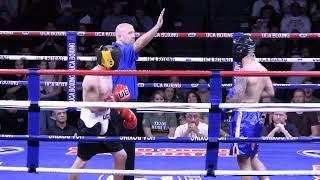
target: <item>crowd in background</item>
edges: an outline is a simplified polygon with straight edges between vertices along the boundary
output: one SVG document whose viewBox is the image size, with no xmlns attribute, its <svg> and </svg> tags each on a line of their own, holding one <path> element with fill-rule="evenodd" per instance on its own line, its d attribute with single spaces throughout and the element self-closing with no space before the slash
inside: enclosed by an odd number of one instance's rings
<svg viewBox="0 0 320 180">
<path fill-rule="evenodd" d="M 180 26 L 176 20 L 176 16 L 181 17 L 178 1 L 155 0 L 151 1 L 100 0 L 82 1 L 60 0 L 45 1 L 35 0 L 2 0 L 0 4 L 0 30 L 21 30 L 66 31 L 70 30 L 81 31 L 102 31 L 113 32 L 119 23 L 126 22 L 132 24 L 137 32 L 146 32 L 153 26 L 161 9 L 165 7 L 168 13 L 165 17 L 165 24 L 161 31 L 179 31 L 175 28 Z M 251 13 L 247 18 L 248 32 L 275 33 L 283 32 L 288 33 L 296 32 L 301 33 L 320 32 L 320 0 L 257 0 L 251 2 Z M 208 135 L 208 113 L 150 113 L 142 114 L 138 113 L 139 128 L 138 136 L 186 136 L 199 137 Z M 262 135 L 271 137 L 276 136 L 320 136 L 320 113 L 314 112 L 276 112 L 274 113 L 263 113 L 264 130 Z M 61 56 L 66 55 L 65 37 L 1 37 L 0 54 L 7 54 Z M 317 40 L 311 39 L 256 39 L 256 57 L 287 57 L 304 58 L 317 56 Z M 181 88 L 139 88 L 139 102 L 169 102 L 204 103 L 209 102 L 210 93 L 208 88 L 185 89 Z M 74 135 L 77 131 L 78 112 L 67 112 L 63 110 L 59 110 L 51 112 L 41 112 L 41 134 Z M 320 92 L 315 89 L 307 88 L 303 89 L 276 89 L 276 97 L 262 99 L 261 102 L 268 102 L 315 103 L 320 102 Z M 27 111 L 9 109 L 0 111 L 0 134 L 27 134 Z M 29 68 L 50 69 L 66 69 L 66 62 L 58 61 L 25 61 L 21 60 L 13 61 L 2 61 L 0 68 L 19 69 Z M 110 44 L 115 38 L 97 37 L 77 37 L 77 56 L 94 56 L 98 47 L 103 44 Z M 137 62 L 137 69 L 177 69 L 181 68 L 206 70 L 216 68 L 216 64 L 198 64 L 186 63 L 181 67 L 179 63 L 159 62 Z M 316 62 L 306 62 L 288 63 L 283 63 L 267 63 L 263 64 L 270 70 L 280 70 L 303 71 L 320 70 Z M 170 39 L 156 39 L 140 52 L 140 56 L 170 56 L 164 44 L 171 41 Z M 172 76 L 168 78 L 148 77 L 138 77 L 139 82 L 192 83 L 207 84 L 209 79 L 197 78 L 184 78 Z M 0 95 L 7 100 L 27 100 L 27 86 L 5 86 L 0 89 Z M 44 86 L 40 87 L 40 100 L 62 101 L 66 100 L 66 88 Z M 274 83 L 307 84 L 320 83 L 318 79 L 303 77 L 282 77 L 273 79 Z M 41 81 L 66 81 L 66 77 L 59 75 L 46 75 L 41 77 Z M 225 114 L 220 132 L 221 136 L 228 136 L 228 130 L 229 114 Z M 77 69 L 91 69 L 95 66 L 95 62 L 85 61 L 79 61 Z M 28 78 L 22 75 L 6 76 L 1 75 L 0 80 L 9 80 L 22 81 Z M 217 67 L 227 69 L 233 66 L 229 63 L 223 63 Z M 82 101 L 82 90 L 78 88 L 78 101 Z M 77 79 L 80 83 L 83 77 L 78 75 Z M 225 100 L 229 91 L 224 90 Z M 230 57 L 229 53 L 223 57 Z M 193 56 L 200 57 L 199 53 Z"/>
</svg>

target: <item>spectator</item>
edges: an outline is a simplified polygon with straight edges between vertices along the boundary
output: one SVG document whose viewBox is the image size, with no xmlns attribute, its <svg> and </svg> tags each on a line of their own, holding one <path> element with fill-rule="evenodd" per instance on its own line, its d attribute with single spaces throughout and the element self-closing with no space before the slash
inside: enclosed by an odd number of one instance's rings
<svg viewBox="0 0 320 180">
<path fill-rule="evenodd" d="M 177 119 L 174 113 L 167 113 L 160 112 L 156 113 L 145 113 L 143 117 L 143 121 L 142 123 L 144 132 L 146 137 L 160 136 L 164 136 L 173 137 L 174 135 L 175 130 L 177 126 Z M 163 103 L 164 101 L 164 95 L 163 91 L 159 90 L 158 90 L 153 93 L 151 100 L 152 102 Z"/>
<path fill-rule="evenodd" d="M 18 100 L 26 100 L 27 98 L 27 90 L 26 86 L 20 85 L 16 86 L 9 86 L 6 90 L 6 95 L 12 94 Z M 9 80 L 18 81 L 26 81 L 27 79 L 27 77 L 25 75 L 17 74 L 16 75 L 7 77 Z M 17 69 L 22 69 L 26 68 L 24 64 L 24 61 L 20 60 L 16 60 L 15 62 L 14 60 L 14 68 Z"/>
<path fill-rule="evenodd" d="M 291 71 L 310 71 L 314 70 L 315 66 L 315 63 L 313 62 L 294 62 L 296 63 L 292 63 L 290 70 Z M 300 76 L 302 77 L 297 77 L 291 76 L 287 78 L 286 82 L 290 84 L 301 84 L 305 79 L 306 81 L 306 77 Z M 303 56 L 299 55 L 293 55 L 290 57 L 295 58 L 300 58 Z"/>
<path fill-rule="evenodd" d="M 136 9 L 135 12 L 134 21 L 138 23 L 137 24 L 136 31 L 141 32 L 146 32 L 150 30 L 154 25 L 154 23 L 151 18 L 152 17 L 147 16 L 144 14 L 144 10 L 139 8 L 140 9 Z M 146 47 L 141 50 L 140 55 L 141 56 L 146 56 L 153 57 L 157 55 L 157 53 L 154 47 L 157 45 L 154 41 L 152 42 L 150 42 Z"/>
<path fill-rule="evenodd" d="M 170 76 L 168 80 L 168 83 L 177 84 L 182 84 L 180 77 L 176 76 Z M 175 89 L 176 93 L 178 96 L 179 97 L 186 97 L 184 96 L 188 93 L 188 89 L 182 88 L 179 88 Z"/>
<path fill-rule="evenodd" d="M 68 125 L 67 122 L 67 111 L 65 110 L 54 110 L 52 113 L 52 117 L 51 117 L 54 121 L 55 123 L 51 126 L 48 129 L 48 135 L 57 135 L 68 136 L 72 136 L 78 134 L 78 133 L 77 129 L 72 126 Z"/>
<path fill-rule="evenodd" d="M 268 25 L 273 24 L 279 25 L 280 21 L 280 19 L 279 15 L 275 10 L 273 6 L 269 5 L 265 5 L 261 10 L 261 16 L 260 14 L 259 19 L 263 19 Z"/>
<path fill-rule="evenodd" d="M 73 30 L 76 26 L 77 21 L 73 13 L 73 9 L 68 7 L 64 8 L 62 10 L 61 16 L 59 16 L 56 20 L 56 24 L 59 29 L 68 30 Z"/>
<path fill-rule="evenodd" d="M 256 17 L 260 15 L 261 10 L 264 6 L 269 5 L 273 7 L 276 13 L 280 14 L 280 6 L 278 0 L 256 0 L 253 5 L 252 12 L 251 16 L 252 16 Z"/>
<path fill-rule="evenodd" d="M 54 124 L 54 123 L 50 117 L 51 116 L 51 112 L 47 111 L 40 111 L 40 134 L 44 135 L 48 134 L 47 129 L 48 131 L 48 128 Z M 40 86 L 40 99 L 42 100 L 47 98 L 47 91 L 52 88 L 56 88 L 58 87 L 54 87 Z M 47 69 L 48 67 L 48 62 L 44 60 L 41 60 L 37 66 L 40 69 Z M 47 81 L 51 75 L 41 75 L 40 77 L 40 81 Z"/>
<path fill-rule="evenodd" d="M 66 8 L 70 8 L 70 10 L 73 6 L 72 5 L 72 1 L 70 0 L 58 0 L 57 11 L 57 12 L 62 13 L 63 13 L 63 12 Z"/>
<path fill-rule="evenodd" d="M 0 133 L 3 134 L 8 134 L 25 135 L 27 132 L 27 112 L 22 110 L 19 110 L 12 108 L 8 109 L 1 109 L 0 112 Z M 4 100 L 17 100 L 16 96 L 13 94 L 8 94 L 4 96 Z"/>
<path fill-rule="evenodd" d="M 304 89 L 305 97 L 305 102 L 308 103 L 319 103 L 320 101 L 320 99 L 314 96 L 313 95 L 314 89 L 312 88 L 304 88 L 303 91 Z M 314 84 L 311 81 L 307 80 L 306 80 L 302 83 L 305 84 Z"/>
<path fill-rule="evenodd" d="M 206 103 L 208 103 L 210 99 L 210 95 L 209 88 L 198 88 L 196 92 L 199 96 L 201 100 L 201 102 Z M 199 79 L 198 84 L 208 84 L 208 82 L 204 79 Z"/>
<path fill-rule="evenodd" d="M 295 32 L 300 33 L 310 33 L 311 31 L 311 22 L 308 16 L 302 14 L 302 9 L 298 2 L 297 4 L 296 2 L 294 3 L 292 3 L 290 7 L 290 14 L 285 14 L 281 21 L 281 26 L 280 31 L 284 33 L 291 33 Z"/>
<path fill-rule="evenodd" d="M 152 17 L 147 16 L 144 14 L 144 10 L 140 8 L 139 8 L 135 10 L 135 17 L 134 15 L 135 20 L 137 23 L 136 31 L 137 30 L 139 32 L 146 32 L 150 30 L 154 25 L 154 23 L 151 18 Z"/>
<path fill-rule="evenodd" d="M 315 112 L 289 112 L 288 114 L 287 112 L 288 122 L 289 122 L 294 124 L 298 129 L 300 135 L 303 136 L 310 136 L 315 137 L 320 136 L 320 123 L 317 117 L 317 113 Z M 293 94 L 292 103 L 305 103 L 305 94 L 304 90 L 300 89 L 296 89 Z"/>
<path fill-rule="evenodd" d="M 191 103 L 202 103 L 200 96 L 197 94 L 195 90 L 190 90 L 187 94 L 184 102 Z M 200 119 L 202 123 L 208 124 L 208 113 L 203 113 L 201 114 L 202 118 Z M 186 119 L 185 121 L 184 116 L 180 116 L 179 118 L 180 124 L 182 124 L 186 123 Z"/>
<path fill-rule="evenodd" d="M 270 53 L 271 57 L 285 57 L 285 43 L 282 39 L 276 38 L 272 38 L 270 39 L 265 39 L 264 41 L 268 42 L 270 49 Z M 271 24 L 270 27 L 270 33 L 278 33 L 280 32 L 279 25 Z M 275 65 L 277 66 L 280 64 Z"/>
<path fill-rule="evenodd" d="M 309 13 L 311 16 L 312 21 L 315 22 L 319 22 L 320 18 L 320 0 L 315 0 L 311 2 Z"/>
<path fill-rule="evenodd" d="M 208 137 L 208 125 L 204 123 L 200 122 L 201 116 L 201 114 L 197 112 L 191 112 L 185 114 L 185 118 L 187 122 L 185 124 L 178 126 L 174 134 L 174 137 Z"/>
<path fill-rule="evenodd" d="M 164 98 L 165 102 L 180 102 L 180 98 L 178 94 L 177 96 L 176 89 L 176 88 L 167 87 L 166 89 L 165 87 L 164 94 Z"/>
<path fill-rule="evenodd" d="M 44 100 L 55 101 L 59 100 L 59 95 L 60 95 L 62 91 L 62 87 L 54 86 L 44 86 L 41 95 L 41 99 Z M 62 75 L 44 75 L 42 79 L 43 81 L 52 82 L 61 82 L 62 80 Z M 47 64 L 48 69 L 54 70 L 57 69 L 57 61 L 51 61 L 45 62 L 47 61 L 43 61 L 41 62 Z M 42 68 L 46 69 L 45 67 L 46 65 L 42 64 L 40 68 Z"/>
<path fill-rule="evenodd" d="M 286 122 L 287 120 L 287 116 L 286 112 L 274 112 L 273 114 L 272 112 L 272 117 L 273 123 L 265 126 L 263 132 L 263 136 L 272 137 L 285 137 L 289 138 L 294 137 L 298 137 L 299 135 L 299 133 L 295 125 Z"/>
<path fill-rule="evenodd" d="M 4 9 L 0 9 L 0 22 L 1 22 L 0 26 L 1 30 L 12 30 L 14 27 L 14 21 L 13 17 L 11 17 L 8 11 Z"/>
<path fill-rule="evenodd" d="M 302 13 L 304 13 L 305 14 L 308 8 L 308 5 L 306 0 L 282 0 L 282 8 L 284 13 L 286 14 L 290 13 L 291 6 L 293 3 L 297 3 L 301 8 Z"/>
<path fill-rule="evenodd" d="M 185 102 L 190 103 L 202 103 L 200 96 L 197 94 L 195 90 L 190 90 L 187 94 L 185 101 Z"/>
<path fill-rule="evenodd" d="M 91 37 L 82 36 L 78 36 L 77 39 L 77 53 L 87 54 L 92 52 L 96 46 L 96 44 L 95 40 Z M 85 24 L 80 24 L 78 30 L 81 31 L 85 32 L 88 31 L 87 25 Z"/>
<path fill-rule="evenodd" d="M 9 13 L 8 15 L 11 17 L 17 17 L 18 15 L 19 4 L 20 4 L 19 0 L 1 0 L 0 2 L 0 6 L 1 10 L 5 11 Z"/>
<path fill-rule="evenodd" d="M 35 47 L 35 53 L 43 55 L 55 55 L 55 56 L 63 53 L 64 51 L 64 49 L 62 45 L 58 42 L 56 38 L 52 37 L 46 37 L 48 38 L 39 45 Z M 45 31 L 56 31 L 56 27 L 54 23 L 52 22 L 48 22 L 45 28 Z"/>
<path fill-rule="evenodd" d="M 130 16 L 128 16 L 125 12 L 124 14 L 123 8 L 120 1 L 114 0 L 111 5 L 112 9 L 111 15 L 107 15 L 102 21 L 101 28 L 102 31 L 112 32 L 115 30 L 117 25 L 123 23 L 127 23 L 131 24 L 135 27 L 137 27 L 137 24 L 134 18 Z"/>
</svg>

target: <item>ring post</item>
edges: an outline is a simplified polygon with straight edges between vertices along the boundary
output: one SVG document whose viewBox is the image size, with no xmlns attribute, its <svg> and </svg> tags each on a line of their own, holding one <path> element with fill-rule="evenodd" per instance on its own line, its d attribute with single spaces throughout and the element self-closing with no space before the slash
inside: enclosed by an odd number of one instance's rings
<svg viewBox="0 0 320 180">
<path fill-rule="evenodd" d="M 219 147 L 219 143 L 216 138 L 219 138 L 220 132 L 221 110 L 219 107 L 220 102 L 221 104 L 222 94 L 222 80 L 219 72 L 213 72 L 212 77 L 210 80 L 210 98 L 211 108 L 209 112 L 208 133 L 209 141 L 207 144 L 206 162 L 207 176 L 215 176 L 214 172 L 217 168 L 218 155 Z M 210 141 L 211 138 L 215 139 L 215 141 Z"/>
<path fill-rule="evenodd" d="M 28 135 L 31 136 L 39 136 L 40 126 L 40 108 L 38 102 L 39 104 L 40 90 L 40 79 L 38 73 L 37 75 L 37 70 L 33 69 L 29 69 L 28 86 L 28 93 L 29 101 L 31 102 L 28 111 Z M 32 139 L 27 142 L 28 146 L 27 157 L 27 167 L 29 168 L 29 172 L 36 172 L 36 168 L 38 167 L 39 163 L 39 141 L 34 139 Z"/>
<path fill-rule="evenodd" d="M 77 37 L 76 32 L 67 31 L 67 66 L 68 70 L 76 70 L 77 68 Z M 75 102 L 77 99 L 77 76 L 75 75 L 68 75 L 67 78 L 67 101 L 70 101 Z M 74 107 L 69 107 L 68 110 L 76 110 L 76 108 Z"/>
</svg>

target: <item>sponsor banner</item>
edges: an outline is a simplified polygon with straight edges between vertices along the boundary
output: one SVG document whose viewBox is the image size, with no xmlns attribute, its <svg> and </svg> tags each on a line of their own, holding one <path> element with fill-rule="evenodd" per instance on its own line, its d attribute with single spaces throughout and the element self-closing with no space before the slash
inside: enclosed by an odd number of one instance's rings
<svg viewBox="0 0 320 180">
<path fill-rule="evenodd" d="M 204 148 L 136 148 L 135 151 L 135 156 L 160 156 L 189 157 L 202 157 L 206 155 L 206 149 Z M 218 156 L 221 157 L 235 157 L 234 155 L 230 155 L 230 150 L 228 149 L 219 149 Z M 69 155 L 77 155 L 77 147 L 70 147 L 66 153 L 64 154 Z M 101 155 L 112 155 L 109 153 L 104 153 L 102 154 L 98 154 Z"/>
<path fill-rule="evenodd" d="M 62 31 L 42 31 L 38 33 L 40 34 L 38 35 L 43 36 L 66 36 L 66 32 Z"/>
<path fill-rule="evenodd" d="M 77 55 L 76 33 L 74 32 L 68 32 L 67 39 L 67 69 L 70 70 L 76 70 L 77 68 Z M 77 99 L 77 83 L 76 85 L 77 80 L 77 76 L 73 75 L 68 75 L 67 78 L 67 100 L 70 101 L 75 102 Z"/>
<path fill-rule="evenodd" d="M 231 33 L 206 33 L 206 35 L 205 33 L 206 37 L 211 38 L 232 38 L 233 36 L 233 34 Z"/>
<path fill-rule="evenodd" d="M 17 86 L 21 84 L 23 84 L 19 81 L 14 81 L 6 80 L 2 80 L 4 81 L 0 81 L 0 85 L 8 85 Z M 25 86 L 27 83 L 28 82 L 25 82 Z"/>
<path fill-rule="evenodd" d="M 175 57 L 146 57 L 146 60 L 149 61 L 164 61 L 175 62 L 176 61 Z"/>
<path fill-rule="evenodd" d="M 175 33 L 171 32 L 173 33 L 167 32 L 169 33 L 157 33 L 155 37 L 179 37 L 179 33 Z"/>
<path fill-rule="evenodd" d="M 102 36 L 111 37 L 115 36 L 115 32 L 95 32 L 95 36 Z"/>
</svg>

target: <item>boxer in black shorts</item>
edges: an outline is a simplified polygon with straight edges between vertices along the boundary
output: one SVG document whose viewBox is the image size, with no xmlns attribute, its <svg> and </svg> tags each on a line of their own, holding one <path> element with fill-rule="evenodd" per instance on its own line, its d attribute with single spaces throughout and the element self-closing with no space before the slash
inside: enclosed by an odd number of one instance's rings
<svg viewBox="0 0 320 180">
<path fill-rule="evenodd" d="M 79 126 L 78 126 L 80 135 L 87 136 L 117 136 L 115 125 L 117 121 L 120 121 L 127 125 L 128 123 L 131 125 L 135 118 L 130 111 L 126 111 L 127 118 L 117 111 L 126 110 L 124 109 L 111 110 L 110 108 L 100 107 L 89 107 L 87 108 L 81 108 Z M 113 167 L 115 169 L 124 170 L 127 157 L 126 153 L 123 149 L 121 143 L 112 142 L 80 142 L 78 145 L 78 152 L 77 157 L 72 166 L 73 169 L 83 169 L 91 158 L 96 154 L 110 152 L 112 155 L 114 164 Z M 85 75 L 82 85 L 83 101 L 88 102 L 93 102 L 114 101 L 114 96 L 112 91 L 113 85 L 111 76 L 99 76 Z M 98 64 L 91 70 L 112 70 L 117 69 L 120 55 L 116 48 L 111 48 L 107 47 L 105 48 L 101 48 L 97 53 L 97 60 Z M 79 174 L 71 174 L 68 180 L 79 180 Z M 122 180 L 124 176 L 114 176 L 114 180 Z"/>
<path fill-rule="evenodd" d="M 79 142 L 78 145 L 78 149 L 77 156 L 81 158 L 82 160 L 87 161 L 97 154 L 102 153 L 108 153 L 121 151 L 123 148 L 122 143 L 118 142 Z M 111 110 L 110 114 L 110 118 L 107 132 L 104 136 L 117 136 L 116 128 L 115 127 L 117 123 L 117 121 L 123 121 L 119 114 L 114 110 Z M 79 122 L 79 127 L 80 131 L 86 129 L 85 125 L 82 119 Z M 89 135 L 96 136 L 92 133 L 93 134 L 87 133 L 88 134 L 83 133 L 80 133 L 80 135 Z M 93 127 L 97 129 L 97 125 Z M 93 129 L 92 129 L 94 131 L 98 131 Z"/>
</svg>

